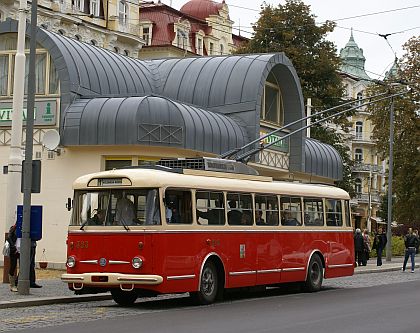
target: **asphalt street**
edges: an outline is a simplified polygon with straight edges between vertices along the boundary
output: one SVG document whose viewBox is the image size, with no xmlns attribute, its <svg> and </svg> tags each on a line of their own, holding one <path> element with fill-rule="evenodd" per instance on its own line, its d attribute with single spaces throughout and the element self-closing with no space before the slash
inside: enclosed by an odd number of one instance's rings
<svg viewBox="0 0 420 333">
<path fill-rule="evenodd" d="M 420 269 L 413 274 L 396 271 L 356 275 L 349 277 L 325 280 L 323 291 L 314 294 L 302 293 L 296 288 L 287 287 L 271 289 L 266 292 L 240 292 L 229 295 L 223 302 L 208 306 L 194 306 L 187 296 L 168 296 L 155 299 L 142 299 L 132 308 L 119 307 L 111 301 L 59 304 L 33 307 L 4 309 L 0 310 L 0 331 L 5 332 L 83 332 L 169 332 L 292 332 L 385 332 L 417 332 L 418 324 L 416 320 L 420 306 Z"/>
</svg>

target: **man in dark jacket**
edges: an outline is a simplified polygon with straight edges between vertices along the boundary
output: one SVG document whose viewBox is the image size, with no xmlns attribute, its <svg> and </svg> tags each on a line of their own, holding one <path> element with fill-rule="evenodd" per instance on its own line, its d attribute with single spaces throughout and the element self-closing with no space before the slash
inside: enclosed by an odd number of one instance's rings
<svg viewBox="0 0 420 333">
<path fill-rule="evenodd" d="M 386 235 L 383 231 L 382 227 L 379 227 L 378 232 L 375 236 L 374 241 L 373 248 L 376 249 L 377 253 L 377 266 L 381 266 L 382 264 L 382 253 L 387 243 L 387 239 Z"/>
<path fill-rule="evenodd" d="M 360 266 L 365 265 L 364 243 L 364 240 L 361 231 L 361 229 L 357 228 L 354 237 L 355 258 L 355 262 L 357 262 L 357 265 Z"/>
<path fill-rule="evenodd" d="M 416 248 L 418 247 L 418 243 L 419 241 L 415 234 L 413 233 L 412 228 L 408 228 L 408 234 L 406 235 L 404 239 L 405 247 L 405 256 L 402 271 L 405 271 L 409 256 L 410 258 L 411 256 L 411 272 L 414 273 L 415 264 L 415 260 Z"/>
</svg>

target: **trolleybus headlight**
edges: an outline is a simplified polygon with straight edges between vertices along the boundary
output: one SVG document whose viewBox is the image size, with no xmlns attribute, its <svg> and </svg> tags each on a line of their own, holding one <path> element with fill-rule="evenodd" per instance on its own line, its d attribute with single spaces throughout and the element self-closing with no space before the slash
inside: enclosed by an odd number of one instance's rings
<svg viewBox="0 0 420 333">
<path fill-rule="evenodd" d="M 70 255 L 67 259 L 67 260 L 66 264 L 68 268 L 72 268 L 76 265 L 76 261 L 75 257 L 71 256 Z"/>
<path fill-rule="evenodd" d="M 141 267 L 143 263 L 143 260 L 142 259 L 138 257 L 134 257 L 132 260 L 132 264 L 133 268 L 137 269 Z"/>
</svg>

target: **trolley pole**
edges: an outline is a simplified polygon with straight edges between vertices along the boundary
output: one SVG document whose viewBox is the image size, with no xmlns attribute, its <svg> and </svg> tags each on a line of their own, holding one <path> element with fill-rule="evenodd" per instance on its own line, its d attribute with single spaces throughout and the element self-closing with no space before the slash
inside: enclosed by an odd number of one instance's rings
<svg viewBox="0 0 420 333">
<path fill-rule="evenodd" d="M 37 18 L 37 0 L 32 0 L 31 17 L 30 52 L 29 65 L 28 88 L 27 113 L 26 122 L 26 136 L 25 153 L 23 187 L 24 192 L 23 209 L 22 234 L 20 260 L 20 270 L 18 286 L 18 292 L 22 295 L 29 295 L 30 281 L 31 249 L 30 227 L 31 209 L 32 176 L 33 144 L 34 109 L 35 99 L 35 78 L 36 42 Z"/>
<path fill-rule="evenodd" d="M 386 257 L 386 261 L 391 261 L 392 255 L 392 234 L 391 230 L 392 214 L 392 192 L 393 170 L 393 152 L 394 130 L 394 97 L 391 97 L 390 116 L 390 123 L 389 146 L 389 164 L 388 187 L 388 197 L 387 228 L 387 236 Z"/>
<path fill-rule="evenodd" d="M 16 223 L 17 211 L 17 207 L 21 199 L 20 189 L 22 162 L 22 124 L 24 97 L 25 67 L 25 38 L 27 10 L 27 0 L 20 0 L 18 15 L 18 24 L 17 49 L 15 58 L 14 71 L 12 115 L 11 140 L 8 163 L 7 185 L 4 230 L 6 234 L 10 227 Z M 8 258 L 4 257 L 3 283 L 8 283 L 8 278 L 9 262 Z"/>
</svg>

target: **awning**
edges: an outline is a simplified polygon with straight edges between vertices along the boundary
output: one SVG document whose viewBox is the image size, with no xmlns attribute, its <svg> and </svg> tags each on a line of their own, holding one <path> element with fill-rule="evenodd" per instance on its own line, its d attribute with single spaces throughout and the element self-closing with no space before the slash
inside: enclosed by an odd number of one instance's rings
<svg viewBox="0 0 420 333">
<path fill-rule="evenodd" d="M 384 220 L 380 217 L 371 217 L 370 219 L 374 221 L 378 224 L 387 224 L 387 222 L 383 221 Z"/>
</svg>

